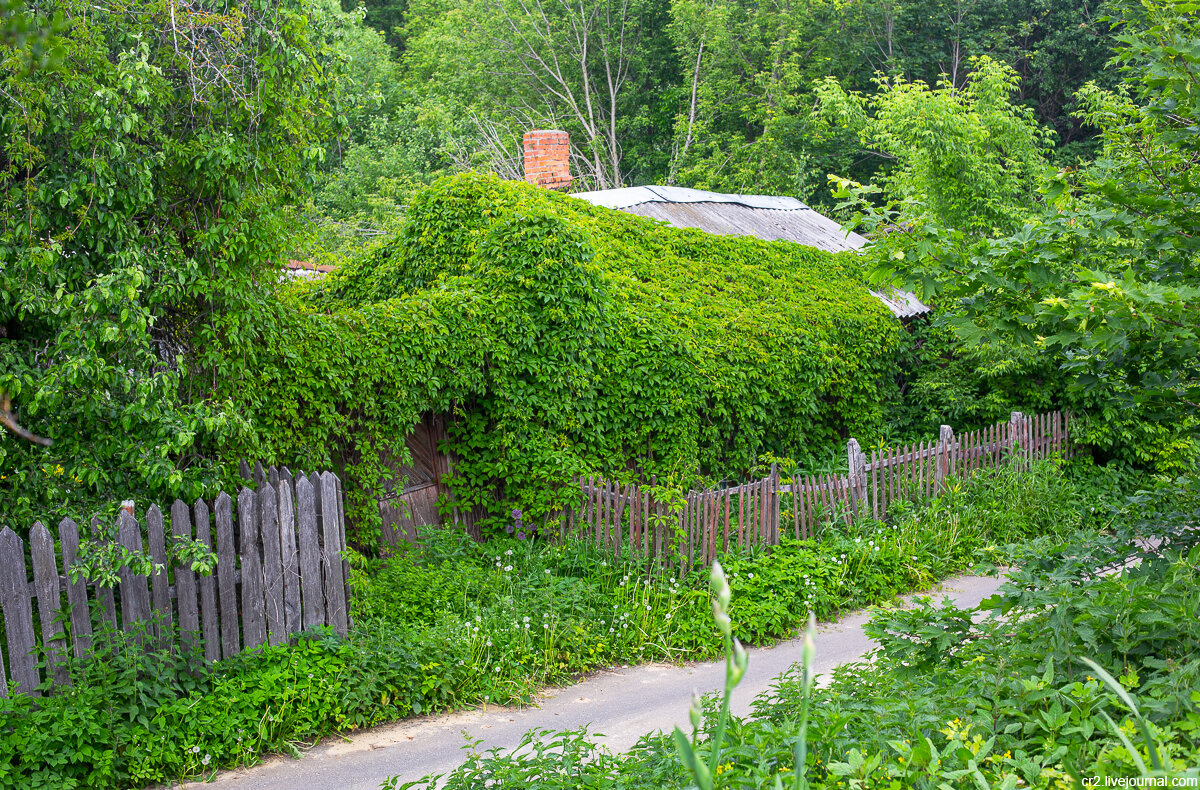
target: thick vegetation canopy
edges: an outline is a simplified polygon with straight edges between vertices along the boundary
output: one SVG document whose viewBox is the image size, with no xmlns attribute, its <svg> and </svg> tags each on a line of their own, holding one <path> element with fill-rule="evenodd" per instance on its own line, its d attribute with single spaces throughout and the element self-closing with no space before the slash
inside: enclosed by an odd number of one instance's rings
<svg viewBox="0 0 1200 790">
<path fill-rule="evenodd" d="M 539 520 L 564 505 L 559 488 L 574 473 L 627 470 L 626 474 L 685 484 L 696 475 L 747 469 L 762 452 L 781 454 L 793 447 L 824 448 L 846 436 L 876 433 L 895 394 L 896 351 L 903 335 L 899 322 L 865 287 L 858 258 L 794 245 L 680 230 L 520 183 L 465 174 L 440 182 L 417 196 L 398 237 L 314 285 L 299 286 L 294 311 L 281 310 L 276 354 L 261 354 L 250 385 L 229 394 L 247 405 L 259 432 L 260 455 L 287 460 L 320 452 L 339 440 L 352 442 L 356 480 L 370 493 L 383 471 L 380 452 L 398 450 L 420 414 L 433 409 L 455 415 L 449 448 L 459 456 L 452 485 L 458 507 L 484 506 L 497 516 L 518 507 Z"/>
<path fill-rule="evenodd" d="M 240 2 L 210 12 L 136 1 L 109 7 L 70 0 L 4 18 L 4 28 L 31 28 L 51 37 L 30 51 L 20 36 L 0 37 L 0 391 L 12 400 L 16 417 L 54 445 L 37 447 L 4 435 L 0 445 L 0 520 L 17 528 L 70 513 L 79 518 L 102 497 L 197 495 L 214 476 L 215 451 L 245 429 L 244 419 L 213 395 L 212 379 L 237 375 L 240 358 L 214 358 L 220 346 L 248 347 L 256 334 L 247 319 L 286 250 L 286 211 L 302 194 L 323 139 L 334 131 L 335 70 L 325 43 L 328 19 L 302 3 Z"/>
</svg>

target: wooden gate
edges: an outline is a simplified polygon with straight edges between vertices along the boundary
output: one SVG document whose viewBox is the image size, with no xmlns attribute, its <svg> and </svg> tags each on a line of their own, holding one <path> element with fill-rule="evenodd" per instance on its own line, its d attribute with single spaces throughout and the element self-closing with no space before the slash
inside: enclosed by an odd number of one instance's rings
<svg viewBox="0 0 1200 790">
<path fill-rule="evenodd" d="M 396 479 L 391 488 L 380 497 L 380 510 L 383 522 L 383 537 L 389 543 L 414 540 L 417 527 L 441 523 L 437 505 L 440 496 L 444 491 L 441 479 L 450 472 L 450 458 L 439 450 L 439 445 L 446 437 L 446 417 L 426 412 L 404 443 L 411 457 L 411 463 L 405 464 L 390 456 L 385 462 L 396 474 Z"/>
</svg>

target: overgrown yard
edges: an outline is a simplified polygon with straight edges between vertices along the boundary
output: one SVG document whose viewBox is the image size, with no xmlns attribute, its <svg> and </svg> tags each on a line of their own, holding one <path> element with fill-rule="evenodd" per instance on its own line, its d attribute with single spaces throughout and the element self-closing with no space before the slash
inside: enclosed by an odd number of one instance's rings
<svg viewBox="0 0 1200 790">
<path fill-rule="evenodd" d="M 132 642 L 113 642 L 93 660 L 74 664 L 74 686 L 42 700 L 37 709 L 24 697 L 2 702 L 9 728 L 0 740 L 0 784 L 7 787 L 123 787 L 149 784 L 254 761 L 266 751 L 295 751 L 298 745 L 329 732 L 362 727 L 423 712 L 529 699 L 535 688 L 613 663 L 694 658 L 720 653 L 722 643 L 712 624 L 706 569 L 648 571 L 644 559 L 612 556 L 585 544 L 506 540 L 477 544 L 448 532 L 428 534 L 422 547 L 387 559 L 355 562 L 354 628 L 347 638 L 316 632 L 200 670 L 195 656 L 147 653 Z M 1048 462 L 1023 473 L 1004 467 L 969 481 L 951 481 L 945 493 L 929 505 L 896 510 L 887 524 L 829 525 L 813 543 L 787 541 L 769 551 L 723 558 L 734 594 L 733 633 L 749 644 L 792 635 L 811 611 L 824 620 L 850 608 L 885 602 L 981 560 L 1007 563 L 1021 550 L 1016 541 L 1052 541 L 1098 523 L 1090 514 L 1101 501 Z"/>
<path fill-rule="evenodd" d="M 626 756 L 609 755 L 583 732 L 531 732 L 515 752 L 472 756 L 443 783 L 448 790 L 488 786 L 556 788 L 945 788 L 1086 787 L 1109 778 L 1129 786 L 1133 777 L 1160 779 L 1158 786 L 1196 786 L 1200 779 L 1200 606 L 1200 547 L 1152 550 L 1138 566 L 1114 577 L 1097 576 L 1094 565 L 1069 561 L 1080 553 L 1097 556 L 1094 542 L 1054 552 L 1015 577 L 990 604 L 995 617 L 973 624 L 974 611 L 927 603 L 914 611 L 880 611 L 868 627 L 883 645 L 873 661 L 840 666 L 828 688 L 812 688 L 799 664 L 754 704 L 755 716 L 730 722 L 713 754 L 719 699 L 703 700 L 703 723 L 691 739 L 700 768 L 685 771 L 670 733 L 651 734 Z M 423 780 L 404 787 L 435 787 Z"/>
</svg>

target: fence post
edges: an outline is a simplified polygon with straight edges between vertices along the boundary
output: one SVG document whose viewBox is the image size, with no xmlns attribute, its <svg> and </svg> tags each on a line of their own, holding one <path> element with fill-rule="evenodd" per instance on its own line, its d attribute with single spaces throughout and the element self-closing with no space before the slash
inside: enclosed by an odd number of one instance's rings
<svg viewBox="0 0 1200 790">
<path fill-rule="evenodd" d="M 850 438 L 847 444 L 848 472 L 849 484 L 849 495 L 852 512 L 857 516 L 860 508 L 860 501 L 864 495 L 866 488 L 866 458 L 855 438 Z"/>
<path fill-rule="evenodd" d="M 48 530 L 41 522 L 36 522 L 30 534 L 30 547 L 35 589 L 42 635 L 42 644 L 46 663 L 54 682 L 60 685 L 70 685 L 70 679 L 65 665 L 66 653 L 66 643 L 60 619 L 61 611 L 61 598 L 53 538 Z"/>
<path fill-rule="evenodd" d="M 1010 418 L 1008 427 L 1009 441 L 1009 448 L 1010 458 L 1016 461 L 1019 468 L 1024 468 L 1024 464 L 1021 461 L 1027 451 L 1026 443 L 1023 429 L 1025 421 L 1025 417 L 1023 413 L 1019 411 L 1014 411 L 1010 413 Z M 1015 445 L 1020 445 L 1021 455 L 1017 457 Z"/>
<path fill-rule="evenodd" d="M 945 477 L 952 472 L 952 460 L 953 444 L 955 439 L 952 427 L 948 425 L 941 425 L 937 449 L 936 480 L 936 491 L 941 491 Z"/>
<path fill-rule="evenodd" d="M 0 532 L 0 610 L 3 614 L 7 641 L 11 687 L 6 681 L 0 684 L 0 694 L 6 695 L 19 691 L 35 696 L 40 696 L 38 689 L 41 683 L 36 651 L 36 639 L 33 624 L 33 613 L 27 577 L 24 541 L 9 528 L 5 526 Z"/>
</svg>

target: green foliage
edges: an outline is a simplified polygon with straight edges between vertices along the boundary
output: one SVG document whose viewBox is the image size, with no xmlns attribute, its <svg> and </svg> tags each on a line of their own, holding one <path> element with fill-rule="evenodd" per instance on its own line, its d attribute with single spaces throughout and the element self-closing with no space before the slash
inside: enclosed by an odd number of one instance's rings
<svg viewBox="0 0 1200 790">
<path fill-rule="evenodd" d="M 420 645 L 403 628 L 357 632 L 345 641 L 328 632 L 297 636 L 292 644 L 263 648 L 200 670 L 201 656 L 146 649 L 153 635 L 108 634 L 99 639 L 99 651 L 92 659 L 72 664 L 73 687 L 42 698 L 35 707 L 25 695 L 2 701 L 8 726 L 0 742 L 0 787 L 113 788 L 137 787 L 216 772 L 216 768 L 251 763 L 266 751 L 296 751 L 293 742 L 319 736 L 333 729 L 360 728 L 390 719 L 446 707 L 454 700 L 452 689 L 466 682 L 466 671 L 455 660 L 452 640 Z"/>
<path fill-rule="evenodd" d="M 483 545 L 451 530 L 434 530 L 394 556 L 370 560 L 355 554 L 352 559 L 352 630 L 345 639 L 328 632 L 302 634 L 285 645 L 262 648 L 207 667 L 196 653 L 147 649 L 159 643 L 151 633 L 101 635 L 94 658 L 70 662 L 74 686 L 42 698 L 35 709 L 24 696 L 2 703 L 8 727 L 0 737 L 0 787 L 130 787 L 182 778 L 254 761 L 266 751 L 293 752 L 295 742 L 421 713 L 481 704 L 526 702 L 539 687 L 568 681 L 598 667 L 652 660 L 672 661 L 721 655 L 726 635 L 713 629 L 709 574 L 703 569 L 672 571 L 638 557 L 614 556 L 588 544 L 502 539 Z M 909 510 L 895 526 L 867 525 L 854 533 L 828 525 L 817 542 L 790 541 L 750 556 L 726 555 L 719 560 L 727 569 L 729 642 L 762 643 L 792 635 L 814 614 L 826 620 L 843 611 L 885 601 L 962 567 L 993 538 L 971 528 L 950 529 L 947 509 Z M 993 518 L 988 529 L 1060 534 L 1072 524 L 1072 498 L 1048 467 L 1035 467 L 1028 484 L 1061 505 L 1032 524 L 1019 515 L 1007 526 Z M 1196 517 L 1194 498 L 1185 500 L 1167 491 L 1142 497 L 1129 512 L 1186 523 Z M 642 765 L 648 777 L 675 776 L 671 743 L 648 743 Z M 1008 478 L 970 485 L 974 502 L 1003 502 L 1014 498 Z M 730 746 L 713 773 L 747 753 L 742 724 L 729 719 Z M 706 737 L 697 743 L 705 759 L 715 718 L 706 713 Z M 1066 567 L 1063 558 L 1047 557 L 1047 567 Z M 596 772 L 603 766 L 623 771 L 616 762 L 597 760 Z M 572 750 L 584 748 L 582 739 L 568 738 Z M 1077 558 L 1082 552 L 1065 546 L 1066 555 Z"/>
<path fill-rule="evenodd" d="M 1169 464 L 1194 454 L 1198 382 L 1196 241 L 1195 136 L 1191 129 L 1200 113 L 1194 89 L 1200 58 L 1195 49 L 1196 18 L 1192 4 L 1172 2 L 1122 8 L 1117 60 L 1125 79 L 1117 91 L 1090 86 L 1079 94 L 1083 117 L 1101 129 L 1102 151 L 1093 165 L 1040 179 L 1013 216 L 1025 219 L 994 232 L 908 205 L 901 190 L 883 207 L 862 207 L 871 224 L 903 230 L 881 236 L 873 254 L 878 277 L 903 281 L 956 307 L 957 314 L 945 319 L 967 343 L 997 347 L 1024 345 L 1059 366 L 1080 403 L 1127 409 L 1125 414 L 1093 423 L 1094 439 L 1106 454 L 1126 460 Z M 1128 418 L 1166 423 L 1165 430 L 1142 430 Z M 867 194 L 844 182 L 847 196 Z"/>
<path fill-rule="evenodd" d="M 214 359 L 211 352 L 226 343 L 244 347 L 256 330 L 246 317 L 275 273 L 289 235 L 283 207 L 301 193 L 325 133 L 335 124 L 322 69 L 325 53 L 313 26 L 321 20 L 306 3 L 235 2 L 212 14 L 135 1 L 102 8 L 68 0 L 53 9 L 71 22 L 54 39 L 62 62 L 30 71 L 25 68 L 26 49 L 0 42 L 0 209 L 5 219 L 0 236 L 0 390 L 12 397 L 23 426 L 56 442 L 47 449 L 16 441 L 5 432 L 0 447 L 0 519 L 20 530 L 51 513 L 83 518 L 103 496 L 195 497 L 220 474 L 208 451 L 245 430 L 245 420 L 212 392 L 213 377 L 237 378 L 243 360 Z"/>
<path fill-rule="evenodd" d="M 67 575 L 73 583 L 83 580 L 103 588 L 115 588 L 119 581 L 121 569 L 126 569 L 133 574 L 148 576 L 165 572 L 166 565 L 157 563 L 145 552 L 131 550 L 118 542 L 116 524 L 100 527 L 102 535 L 81 541 Z M 168 564 L 185 567 L 203 575 L 211 575 L 217 563 L 217 557 L 211 548 L 201 541 L 178 535 L 171 535 L 170 544 L 166 547 Z"/>
<path fill-rule="evenodd" d="M 697 735 L 702 715 L 700 699 L 694 698 L 689 714 L 692 726 L 692 734 L 690 738 L 678 727 L 674 728 L 673 736 L 681 762 L 702 790 L 713 790 L 714 778 L 720 759 L 722 743 L 726 726 L 730 716 L 730 696 L 744 675 L 748 665 L 748 655 L 739 640 L 732 636 L 732 624 L 729 614 L 732 592 L 720 563 L 714 561 L 710 574 L 710 586 L 713 597 L 713 617 L 722 636 L 725 656 L 725 683 L 714 731 L 708 746 L 708 760 L 704 761 L 700 752 Z"/>
<path fill-rule="evenodd" d="M 659 478 L 663 484 L 686 485 L 696 472 L 737 473 L 760 452 L 823 447 L 877 429 L 895 389 L 892 353 L 902 334 L 899 324 L 861 284 L 857 258 L 787 244 L 682 231 L 529 186 L 475 174 L 442 180 L 413 200 L 399 235 L 316 284 L 306 285 L 265 324 L 276 330 L 257 360 L 252 384 L 230 392 L 256 426 L 255 456 L 301 465 L 346 464 L 351 501 L 366 518 L 373 517 L 373 494 L 387 475 L 379 451 L 397 452 L 421 412 L 440 411 L 454 415 L 447 449 L 458 454 L 453 476 L 447 479 L 459 508 L 486 507 L 498 523 L 516 507 L 535 525 L 556 517 L 567 500 L 570 475 L 591 470 Z"/>
<path fill-rule="evenodd" d="M 1015 70 L 985 57 L 973 62 L 973 70 L 962 88 L 943 80 L 933 88 L 923 82 L 880 78 L 873 96 L 845 92 L 835 80 L 828 79 L 817 87 L 823 114 L 858 133 L 863 145 L 894 161 L 894 166 L 878 183 L 898 205 L 902 205 L 905 222 L 934 221 L 960 232 L 1001 232 L 1017 226 L 1027 215 L 1030 199 L 1048 167 L 1045 157 L 1051 138 L 1028 109 L 1010 103 L 1019 82 Z"/>
<path fill-rule="evenodd" d="M 740 788 L 987 787 L 1065 787 L 1083 778 L 1196 777 L 1195 755 L 1200 752 L 1199 627 L 1193 613 L 1200 602 L 1194 581 L 1200 557 L 1191 523 L 1193 502 L 1171 514 L 1159 507 L 1152 517 L 1154 533 L 1186 535 L 1188 543 L 1137 543 L 1143 562 L 1114 576 L 1101 574 L 1107 560 L 1123 562 L 1124 556 L 1093 540 L 1062 546 L 1016 578 L 980 610 L 919 602 L 916 609 L 877 612 L 867 628 L 882 644 L 872 661 L 840 666 L 826 686 L 813 688 L 809 659 L 797 664 L 754 704 L 754 718 L 729 720 L 718 736 L 712 704 L 705 704 L 705 737 L 646 736 L 631 753 L 614 758 L 584 733 L 531 732 L 516 752 L 472 753 L 465 764 L 441 780 L 448 787 L 467 787 L 501 777 L 510 784 L 554 787 L 633 788 L 736 787 Z M 685 741 L 683 772 L 668 758 Z M 591 761 L 596 769 L 582 778 L 574 766 Z M 539 741 L 563 746 L 563 753 L 533 746 Z M 1063 573 L 1063 558 L 1084 558 Z M 1142 528 L 1126 518 L 1119 531 Z M 428 778 L 405 787 L 434 787 Z M 732 618 L 742 596 L 734 588 Z"/>
<path fill-rule="evenodd" d="M 664 145 L 658 137 L 668 134 L 673 117 L 667 92 L 677 84 L 676 67 L 665 32 L 669 9 L 668 0 L 626 0 L 616 3 L 588 0 L 574 4 L 504 0 L 427 0 L 410 6 L 406 25 L 405 81 L 419 96 L 453 108 L 458 117 L 469 121 L 462 160 L 509 177 L 519 177 L 522 133 L 535 128 L 560 128 L 570 132 L 577 187 L 608 188 L 649 181 L 665 169 Z"/>
</svg>

